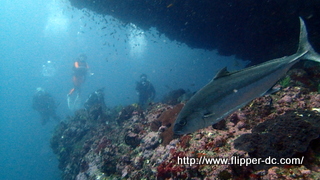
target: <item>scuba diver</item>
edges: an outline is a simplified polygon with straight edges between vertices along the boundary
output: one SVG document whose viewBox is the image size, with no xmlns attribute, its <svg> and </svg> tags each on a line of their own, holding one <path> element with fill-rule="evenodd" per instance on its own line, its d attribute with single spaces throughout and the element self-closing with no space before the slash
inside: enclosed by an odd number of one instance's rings
<svg viewBox="0 0 320 180">
<path fill-rule="evenodd" d="M 40 86 L 38 89 L 37 87 L 37 92 L 34 94 L 33 99 L 32 106 L 34 110 L 38 111 L 41 117 L 41 124 L 44 125 L 49 121 L 49 120 L 51 116 L 54 120 L 59 121 L 60 119 L 56 114 L 56 110 L 57 106 L 52 96 L 42 88 Z"/>
<path fill-rule="evenodd" d="M 104 89 L 106 88 L 101 88 L 90 94 L 88 98 L 84 104 L 85 109 L 87 109 L 89 111 L 92 107 L 97 106 L 101 106 L 104 110 L 106 107 L 106 105 L 104 99 Z"/>
<path fill-rule="evenodd" d="M 148 79 L 147 81 L 147 76 L 146 74 L 142 74 L 140 77 L 140 81 L 138 82 L 136 82 L 136 88 L 137 94 L 139 97 L 139 103 L 138 103 L 141 108 L 145 108 L 148 104 L 149 103 L 154 100 L 156 92 L 155 91 L 154 87 L 150 81 Z"/>
<path fill-rule="evenodd" d="M 88 74 L 89 68 L 88 64 L 86 63 L 87 57 L 85 54 L 81 54 L 76 60 L 73 65 L 73 75 L 72 79 L 74 87 L 72 88 L 68 94 L 67 98 L 68 102 L 68 107 L 73 110 L 80 107 L 80 99 L 81 87 L 84 82 L 85 82 L 87 74 Z M 75 93 L 76 94 L 75 97 L 73 97 L 71 96 Z"/>
<path fill-rule="evenodd" d="M 106 109 L 106 105 L 104 99 L 104 88 L 101 88 L 90 94 L 88 98 L 84 104 L 84 106 L 88 113 L 91 117 L 93 120 L 104 119 L 103 117 L 105 116 Z"/>
<path fill-rule="evenodd" d="M 46 77 L 53 77 L 56 73 L 56 67 L 55 63 L 54 63 L 51 61 L 47 61 L 42 67 L 42 75 Z"/>
</svg>

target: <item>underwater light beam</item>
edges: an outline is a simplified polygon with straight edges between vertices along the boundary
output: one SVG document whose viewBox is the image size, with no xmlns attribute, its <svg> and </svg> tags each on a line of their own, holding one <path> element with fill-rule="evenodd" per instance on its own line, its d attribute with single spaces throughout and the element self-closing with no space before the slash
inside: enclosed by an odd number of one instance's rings
<svg viewBox="0 0 320 180">
<path fill-rule="evenodd" d="M 147 41 L 144 32 L 135 25 L 131 23 L 130 22 L 129 33 L 129 40 L 130 52 L 130 56 L 136 58 L 141 58 L 143 55 L 145 51 L 147 46 Z"/>
<path fill-rule="evenodd" d="M 46 37 L 54 35 L 59 35 L 64 34 L 67 32 L 69 24 L 69 20 L 68 19 L 64 14 L 63 8 L 62 5 L 55 1 L 49 3 L 48 6 L 47 6 L 49 10 L 48 11 L 49 13 L 48 18 L 44 31 L 44 33 Z"/>
</svg>

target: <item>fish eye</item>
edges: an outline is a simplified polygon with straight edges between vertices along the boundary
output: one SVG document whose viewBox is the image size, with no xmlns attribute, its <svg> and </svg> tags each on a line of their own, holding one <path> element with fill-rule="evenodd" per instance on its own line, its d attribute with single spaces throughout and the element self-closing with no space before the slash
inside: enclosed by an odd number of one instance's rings
<svg viewBox="0 0 320 180">
<path fill-rule="evenodd" d="M 187 121 L 185 120 L 181 120 L 178 124 L 181 126 L 185 126 L 187 123 Z"/>
</svg>

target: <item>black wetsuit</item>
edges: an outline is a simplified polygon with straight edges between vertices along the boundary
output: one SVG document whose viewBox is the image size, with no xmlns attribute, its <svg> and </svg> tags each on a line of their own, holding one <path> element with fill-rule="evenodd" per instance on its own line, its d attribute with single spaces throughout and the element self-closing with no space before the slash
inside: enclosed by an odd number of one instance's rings
<svg viewBox="0 0 320 180">
<path fill-rule="evenodd" d="M 44 125 L 49 121 L 50 117 L 51 117 L 56 120 L 59 120 L 59 118 L 56 114 L 56 109 L 57 107 L 53 98 L 49 93 L 42 91 L 38 91 L 33 97 L 33 102 L 32 106 L 34 110 L 38 111 L 41 117 L 41 124 Z"/>
<path fill-rule="evenodd" d="M 155 96 L 155 89 L 151 82 L 147 80 L 145 81 L 143 81 L 137 82 L 136 86 L 136 90 L 139 94 L 139 105 L 142 107 L 144 107 L 148 101 L 150 101 L 154 100 Z"/>
</svg>

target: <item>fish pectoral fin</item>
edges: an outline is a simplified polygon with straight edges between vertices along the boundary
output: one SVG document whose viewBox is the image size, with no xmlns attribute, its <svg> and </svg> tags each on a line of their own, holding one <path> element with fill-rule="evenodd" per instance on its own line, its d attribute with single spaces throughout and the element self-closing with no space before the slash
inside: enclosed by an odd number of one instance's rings
<svg viewBox="0 0 320 180">
<path fill-rule="evenodd" d="M 203 115 L 203 118 L 208 118 L 214 115 L 216 113 L 207 113 Z"/>
</svg>

